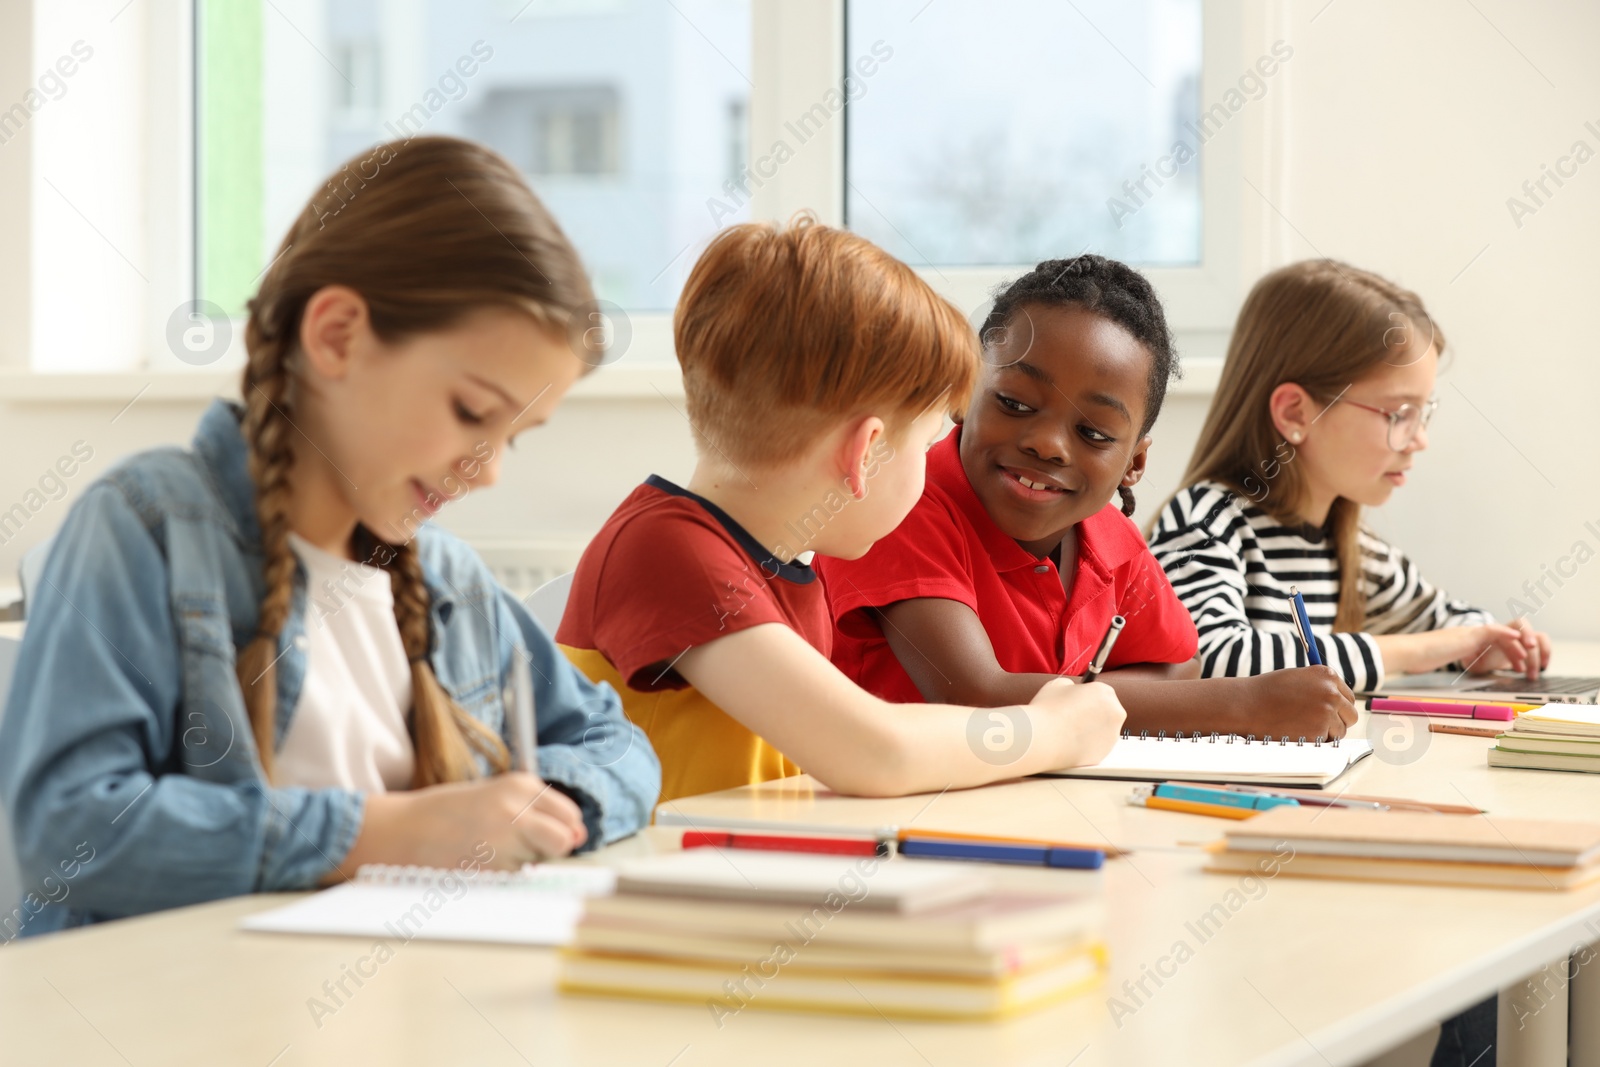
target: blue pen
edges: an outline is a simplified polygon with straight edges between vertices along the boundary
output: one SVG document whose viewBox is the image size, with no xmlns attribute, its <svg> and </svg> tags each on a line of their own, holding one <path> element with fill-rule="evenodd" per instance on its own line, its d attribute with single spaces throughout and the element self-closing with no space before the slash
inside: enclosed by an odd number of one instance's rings
<svg viewBox="0 0 1600 1067">
<path fill-rule="evenodd" d="M 1305 645 L 1309 664 L 1315 666 L 1322 665 L 1323 661 L 1314 638 L 1303 598 L 1297 588 L 1291 585 L 1291 593 L 1298 626 L 1302 640 Z"/>
<path fill-rule="evenodd" d="M 1260 810 L 1281 806 L 1300 807 L 1298 799 L 1262 794 L 1243 793 L 1224 789 L 1163 783 L 1154 787 L 1153 795 L 1170 799 L 1229 807 Z"/>
<path fill-rule="evenodd" d="M 899 854 L 911 857 L 935 858 L 1075 869 L 1099 869 L 1104 863 L 1105 853 L 1100 850 L 974 842 L 944 839 L 905 837 L 898 843 Z"/>
</svg>

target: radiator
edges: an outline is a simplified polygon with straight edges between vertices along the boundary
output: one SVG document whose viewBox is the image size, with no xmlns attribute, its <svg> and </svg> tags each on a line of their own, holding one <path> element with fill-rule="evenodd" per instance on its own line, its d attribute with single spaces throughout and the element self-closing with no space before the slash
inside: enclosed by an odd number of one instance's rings
<svg viewBox="0 0 1600 1067">
<path fill-rule="evenodd" d="M 546 583 L 574 570 L 587 542 L 574 540 L 473 540 L 469 542 L 483 559 L 499 582 L 521 600 Z"/>
</svg>

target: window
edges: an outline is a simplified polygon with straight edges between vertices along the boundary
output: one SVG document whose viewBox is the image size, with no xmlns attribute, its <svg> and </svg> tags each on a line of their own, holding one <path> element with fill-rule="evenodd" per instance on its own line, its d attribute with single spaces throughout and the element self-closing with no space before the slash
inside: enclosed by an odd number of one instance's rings
<svg viewBox="0 0 1600 1067">
<path fill-rule="evenodd" d="M 339 79 L 334 86 L 336 101 L 334 112 L 335 121 L 349 122 L 353 125 L 370 124 L 376 115 L 381 97 L 381 90 L 378 42 L 372 38 L 343 40 L 336 54 L 335 65 L 340 71 L 346 72 L 346 78 Z"/>
<path fill-rule="evenodd" d="M 918 4 L 852 0 L 847 4 L 846 73 L 858 82 L 847 110 L 846 223 L 912 264 L 947 266 L 1019 265 L 1088 249 L 1145 266 L 1187 266 L 1201 262 L 1201 163 L 1197 126 L 1202 45 L 1200 0 L 1021 0 L 1003 5 L 933 3 L 908 18 Z M 1194 151 L 1174 154 L 1174 146 L 1187 140 Z"/>
<path fill-rule="evenodd" d="M 730 142 L 743 143 L 750 60 L 750 0 L 419 0 L 403 5 L 367 0 L 324 0 L 320 3 L 200 0 L 199 294 L 238 315 L 291 220 L 325 177 L 349 157 L 382 140 L 437 133 L 468 137 L 492 145 L 521 169 L 580 249 L 601 297 L 632 310 L 669 311 L 695 257 L 688 252 L 723 225 L 749 217 L 748 207 L 731 217 L 713 216 L 705 207 L 728 179 Z"/>
<path fill-rule="evenodd" d="M 191 286 L 190 223 L 186 212 L 190 158 L 177 133 L 188 129 L 188 52 L 181 20 L 170 3 L 120 13 L 115 4 L 0 3 L 0 40 L 12 59 L 6 99 L 0 100 L 0 255 L 5 294 L 0 296 L 0 352 L 7 362 L 55 372 L 118 371 L 139 368 L 165 349 L 168 323 L 180 331 L 188 325 L 170 318 Z"/>
<path fill-rule="evenodd" d="M 726 180 L 735 182 L 740 179 L 749 161 L 748 112 L 747 102 L 742 96 L 728 101 L 726 112 Z"/>
<path fill-rule="evenodd" d="M 0 101 L 0 146 L 31 143 L 0 158 L 0 229 L 18 235 L 23 284 L 0 289 L 0 350 L 45 371 L 216 367 L 212 343 L 242 359 L 241 330 L 221 325 L 195 358 L 196 297 L 238 317 L 294 215 L 336 166 L 381 140 L 444 132 L 486 141 L 521 168 L 581 251 L 600 296 L 630 310 L 633 360 L 671 361 L 669 312 L 701 246 L 720 228 L 753 217 L 785 219 L 801 208 L 867 235 L 906 260 L 959 305 L 976 312 L 993 286 L 1040 258 L 1091 249 L 1139 263 L 1160 289 L 1187 355 L 1218 356 L 1247 277 L 1285 231 L 1270 205 L 1284 178 L 1282 153 L 1260 147 L 1284 120 L 1284 95 L 1263 69 L 1289 32 L 1287 10 L 1188 0 L 1014 0 L 999 6 L 963 0 L 172 0 L 154 5 L 25 3 L 0 6 L 0 41 L 30 40 L 34 95 Z"/>
<path fill-rule="evenodd" d="M 491 91 L 483 105 L 469 118 L 467 135 L 494 146 L 530 176 L 612 176 L 620 174 L 618 135 L 618 95 L 614 86 L 574 87 L 550 89 L 499 89 Z"/>
</svg>

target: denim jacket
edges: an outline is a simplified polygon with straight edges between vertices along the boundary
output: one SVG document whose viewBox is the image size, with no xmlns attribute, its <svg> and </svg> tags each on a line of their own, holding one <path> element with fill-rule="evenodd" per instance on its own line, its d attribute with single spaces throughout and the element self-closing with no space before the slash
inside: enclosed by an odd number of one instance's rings
<svg viewBox="0 0 1600 1067">
<path fill-rule="evenodd" d="M 274 787 L 264 778 L 235 672 L 236 652 L 254 635 L 263 588 L 260 535 L 238 406 L 217 400 L 202 418 L 190 451 L 166 447 L 130 457 L 84 491 L 56 538 L 33 599 L 0 734 L 0 783 L 27 895 L 19 912 L 0 911 L 0 939 L 82 924 L 247 893 L 311 888 L 347 854 L 362 823 L 364 794 L 333 788 Z M 426 524 L 415 537 L 432 603 L 432 665 L 441 684 L 466 711 L 507 739 L 512 655 L 530 656 L 537 708 L 538 774 L 579 802 L 593 848 L 646 826 L 660 783 L 659 763 L 642 733 L 624 718 L 617 694 L 573 668 L 538 624 L 462 541 Z M 304 569 L 297 566 L 290 616 L 279 637 L 277 743 L 282 746 L 305 678 L 307 589 Z"/>
</svg>

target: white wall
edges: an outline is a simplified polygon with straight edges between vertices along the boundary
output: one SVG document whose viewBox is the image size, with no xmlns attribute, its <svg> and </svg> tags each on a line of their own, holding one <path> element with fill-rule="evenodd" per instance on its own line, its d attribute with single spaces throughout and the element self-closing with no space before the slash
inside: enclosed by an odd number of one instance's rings
<svg viewBox="0 0 1600 1067">
<path fill-rule="evenodd" d="M 437 521 L 464 536 L 486 540 L 587 541 L 623 496 L 652 472 L 684 482 L 693 468 L 693 451 L 686 423 L 676 410 L 646 386 L 650 399 L 571 397 L 541 431 L 524 437 L 503 457 L 501 485 L 447 506 Z M 124 410 L 137 385 L 117 399 L 91 403 L 50 401 L 0 404 L 0 446 L 6 459 L 0 466 L 0 518 L 18 503 L 35 511 L 12 538 L 0 532 L 0 587 L 13 586 L 18 561 L 28 548 L 52 534 L 83 487 L 123 456 L 160 444 L 188 444 L 206 401 L 142 398 Z M 29 497 L 58 460 L 70 456 L 77 441 L 92 449 L 94 457 L 66 481 L 66 496 L 49 499 L 53 483 Z"/>
<path fill-rule="evenodd" d="M 1260 260 L 1270 265 L 1325 253 L 1389 275 L 1421 292 L 1449 337 L 1454 355 L 1440 384 L 1442 405 L 1411 484 L 1371 520 L 1379 530 L 1409 548 L 1438 583 L 1497 612 L 1581 539 L 1599 554 L 1600 528 L 1600 432 L 1589 414 L 1600 375 L 1586 347 L 1588 310 L 1600 288 L 1600 158 L 1589 162 L 1518 229 L 1505 201 L 1581 139 L 1600 152 L 1600 137 L 1584 128 L 1586 119 L 1600 127 L 1600 71 L 1582 50 L 1600 37 L 1600 7 L 1538 0 L 1516 5 L 1500 0 L 1413 0 L 1402 6 L 1375 0 L 1335 0 L 1282 7 L 1294 55 L 1270 88 L 1288 133 L 1250 151 L 1278 168 L 1280 218 L 1244 190 L 1245 205 L 1263 214 Z M 677 410 L 648 388 L 632 399 L 574 399 L 506 460 L 501 487 L 448 508 L 441 521 L 469 537 L 555 540 L 590 536 L 616 502 L 651 471 L 682 480 L 693 466 L 688 430 Z M 110 424 L 122 403 L 0 402 L 0 512 L 9 507 L 79 438 L 96 449 L 89 473 L 99 473 L 117 456 L 154 443 L 186 440 L 203 404 L 145 399 Z M 1175 485 L 1206 409 L 1205 397 L 1176 395 L 1159 421 L 1140 517 Z M 1535 624 L 1566 637 L 1600 637 L 1600 567 L 1585 566 L 1534 615 Z M 58 524 L 69 501 L 48 504 L 13 540 L 0 545 L 0 576 L 11 571 L 23 550 Z"/>
</svg>

